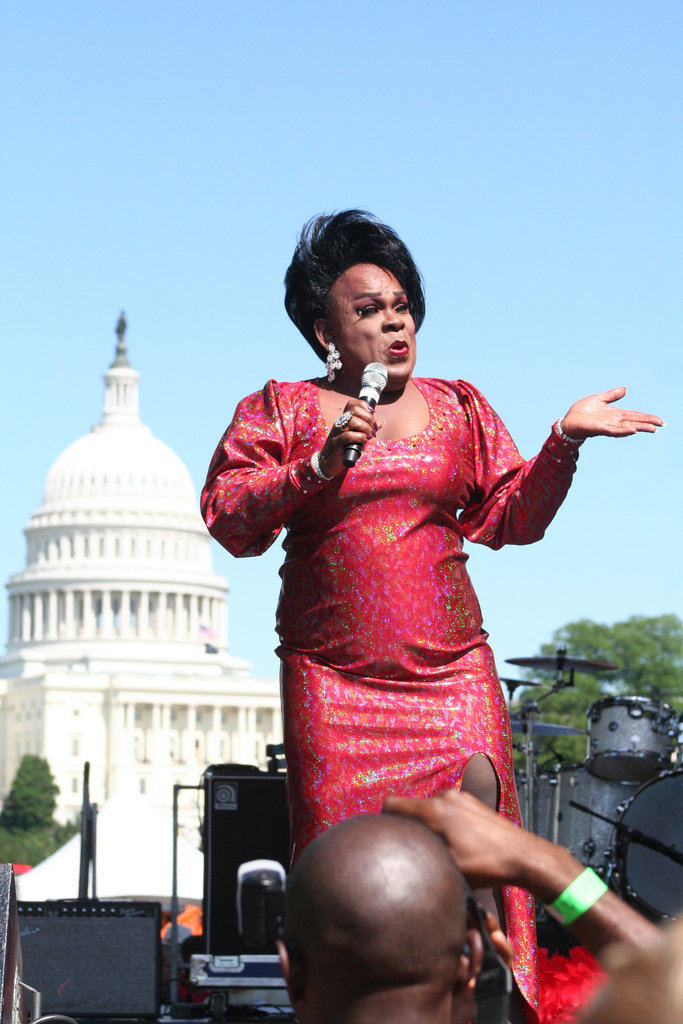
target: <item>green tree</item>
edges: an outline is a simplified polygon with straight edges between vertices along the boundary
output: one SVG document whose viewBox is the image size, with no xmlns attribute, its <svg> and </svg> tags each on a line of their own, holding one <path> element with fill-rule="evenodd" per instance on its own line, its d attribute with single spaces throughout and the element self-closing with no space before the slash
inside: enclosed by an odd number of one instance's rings
<svg viewBox="0 0 683 1024">
<path fill-rule="evenodd" d="M 52 854 L 80 829 L 77 821 L 62 825 L 53 820 L 58 789 L 46 760 L 33 755 L 25 755 L 21 761 L 0 816 L 0 861 L 7 863 L 16 862 L 29 864 L 34 866 Z"/>
<path fill-rule="evenodd" d="M 57 795 L 59 791 L 46 760 L 35 755 L 23 755 L 0 816 L 0 826 L 10 831 L 29 831 L 52 827 Z"/>
<path fill-rule="evenodd" d="M 587 713 L 590 706 L 602 697 L 610 695 L 644 696 L 654 700 L 663 700 L 679 712 L 683 709 L 683 623 L 675 614 L 655 617 L 634 616 L 624 621 L 608 625 L 584 619 L 562 626 L 553 633 L 552 641 L 541 646 L 539 655 L 554 656 L 558 646 L 566 647 L 567 657 L 614 663 L 619 667 L 614 670 L 589 673 L 575 672 L 573 686 L 543 698 L 539 704 L 538 719 L 574 727 L 585 733 L 587 726 Z M 541 765 L 559 761 L 582 762 L 586 755 L 586 736 L 562 737 L 538 737 Z M 538 699 L 554 681 L 555 673 L 546 671 L 529 672 L 527 678 L 544 684 L 544 688 L 522 690 L 511 707 L 513 713 L 518 711 L 524 699 Z"/>
</svg>

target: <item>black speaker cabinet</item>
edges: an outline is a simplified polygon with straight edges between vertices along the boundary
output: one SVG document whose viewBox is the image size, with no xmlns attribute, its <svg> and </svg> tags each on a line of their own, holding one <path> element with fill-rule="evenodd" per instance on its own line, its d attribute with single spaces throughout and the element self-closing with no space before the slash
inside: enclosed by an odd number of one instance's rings
<svg viewBox="0 0 683 1024">
<path fill-rule="evenodd" d="M 236 955 L 255 952 L 245 946 L 238 934 L 236 902 L 236 877 L 238 867 L 245 862 L 261 858 L 276 860 L 288 871 L 289 861 L 289 829 L 285 793 L 285 776 L 261 771 L 250 766 L 232 765 L 212 765 L 205 771 L 204 874 L 204 912 L 203 923 L 206 953 L 213 956 Z"/>
<path fill-rule="evenodd" d="M 42 993 L 42 1014 L 63 1014 L 74 1017 L 155 1017 L 159 1015 L 160 957 L 160 903 L 149 902 L 79 900 L 35 902 L 18 902 L 21 945 L 25 983 Z"/>
</svg>

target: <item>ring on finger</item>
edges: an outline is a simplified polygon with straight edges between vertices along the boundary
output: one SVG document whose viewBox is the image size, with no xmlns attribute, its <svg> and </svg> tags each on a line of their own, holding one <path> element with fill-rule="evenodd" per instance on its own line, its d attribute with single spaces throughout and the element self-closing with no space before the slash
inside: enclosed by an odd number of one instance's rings
<svg viewBox="0 0 683 1024">
<path fill-rule="evenodd" d="M 334 424 L 334 427 L 340 430 L 344 430 L 348 425 L 353 415 L 352 411 L 345 411 L 337 418 Z"/>
</svg>

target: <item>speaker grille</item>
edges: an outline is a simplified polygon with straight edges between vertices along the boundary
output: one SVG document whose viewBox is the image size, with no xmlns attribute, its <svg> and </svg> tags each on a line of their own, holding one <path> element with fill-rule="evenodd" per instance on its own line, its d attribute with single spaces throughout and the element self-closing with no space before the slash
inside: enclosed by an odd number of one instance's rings
<svg viewBox="0 0 683 1024">
<path fill-rule="evenodd" d="M 160 904 L 122 901 L 49 901 L 42 903 L 18 902 L 20 933 L 25 983 L 42 993 L 42 1013 L 61 1013 L 76 1017 L 156 1017 L 159 1011 L 160 955 Z"/>
</svg>

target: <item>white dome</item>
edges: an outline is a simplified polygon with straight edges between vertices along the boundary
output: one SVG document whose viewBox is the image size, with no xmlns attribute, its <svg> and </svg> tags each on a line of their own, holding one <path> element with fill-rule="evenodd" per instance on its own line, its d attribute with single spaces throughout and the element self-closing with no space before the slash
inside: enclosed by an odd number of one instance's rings
<svg viewBox="0 0 683 1024">
<path fill-rule="evenodd" d="M 179 456 L 167 445 L 153 436 L 148 428 L 141 424 L 109 427 L 105 424 L 97 427 L 89 434 L 78 439 L 59 455 L 47 475 L 40 513 L 48 513 L 58 511 L 100 509 L 105 498 L 107 508 L 113 511 L 130 510 L 198 515 L 198 501 L 190 474 Z"/>
</svg>

